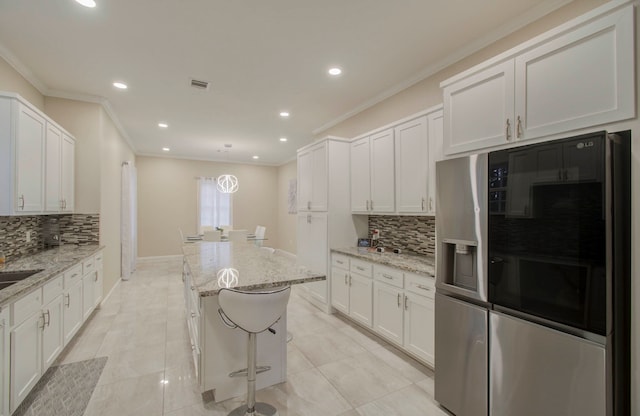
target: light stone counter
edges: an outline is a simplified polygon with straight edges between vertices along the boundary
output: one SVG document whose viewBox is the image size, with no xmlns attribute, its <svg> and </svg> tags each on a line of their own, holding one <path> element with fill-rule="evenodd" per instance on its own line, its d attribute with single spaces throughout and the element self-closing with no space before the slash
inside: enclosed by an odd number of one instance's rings
<svg viewBox="0 0 640 416">
<path fill-rule="evenodd" d="M 47 250 L 20 258 L 14 261 L 10 261 L 0 266 L 1 271 L 43 270 L 0 291 L 0 310 L 19 298 L 37 288 L 61 273 L 101 250 L 105 246 L 93 245 L 80 246 L 74 245 L 63 245 L 57 248 Z"/>
<path fill-rule="evenodd" d="M 333 252 L 396 268 L 409 272 L 428 276 L 434 279 L 435 275 L 435 258 L 431 256 L 425 256 L 409 254 L 398 254 L 386 252 L 382 253 L 368 251 L 364 249 L 353 247 L 346 248 L 337 248 L 330 250 Z"/>
<path fill-rule="evenodd" d="M 327 279 L 325 275 L 312 272 L 298 265 L 296 260 L 276 250 L 274 253 L 256 246 L 251 242 L 211 242 L 199 241 L 192 243 L 184 243 L 183 248 L 183 253 L 191 274 L 193 283 L 201 297 L 212 296 L 217 294 L 221 288 L 233 288 L 241 290 L 258 290 Z"/>
</svg>

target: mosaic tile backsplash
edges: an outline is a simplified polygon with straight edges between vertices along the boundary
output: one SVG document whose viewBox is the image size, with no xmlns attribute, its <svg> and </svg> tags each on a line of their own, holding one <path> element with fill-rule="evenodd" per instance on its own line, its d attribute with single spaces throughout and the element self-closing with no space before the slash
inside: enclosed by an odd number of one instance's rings
<svg viewBox="0 0 640 416">
<path fill-rule="evenodd" d="M 383 246 L 389 249 L 398 248 L 408 254 L 435 255 L 435 217 L 431 216 L 369 216 L 368 225 L 370 236 L 374 228 L 380 230 L 380 239 Z"/>
<path fill-rule="evenodd" d="M 23 256 L 32 254 L 42 250 L 53 240 L 49 237 L 54 233 L 59 234 L 59 241 L 63 244 L 69 244 L 86 245 L 99 243 L 99 214 L 67 214 L 63 215 L 21 216 L 0 216 L 0 251 L 4 253 L 7 261 L 14 260 Z M 31 231 L 31 242 L 26 241 L 26 232 Z"/>
</svg>

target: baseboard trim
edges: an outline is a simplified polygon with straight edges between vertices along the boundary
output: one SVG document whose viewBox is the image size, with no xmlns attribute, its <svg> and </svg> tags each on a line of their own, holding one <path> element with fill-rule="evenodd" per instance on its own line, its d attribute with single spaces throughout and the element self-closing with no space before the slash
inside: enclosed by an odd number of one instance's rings
<svg viewBox="0 0 640 416">
<path fill-rule="evenodd" d="M 101 307 L 108 299 L 119 285 L 122 281 L 122 278 L 119 278 L 117 281 L 106 295 L 103 295 L 103 297 L 101 301 L 100 302 L 99 307 Z"/>
</svg>

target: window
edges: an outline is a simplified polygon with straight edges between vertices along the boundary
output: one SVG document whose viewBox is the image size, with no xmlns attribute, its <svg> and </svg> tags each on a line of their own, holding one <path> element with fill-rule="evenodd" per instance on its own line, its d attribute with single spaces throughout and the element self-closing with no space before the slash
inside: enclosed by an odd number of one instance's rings
<svg viewBox="0 0 640 416">
<path fill-rule="evenodd" d="M 198 178 L 198 202 L 197 229 L 200 233 L 204 227 L 211 227 L 232 226 L 232 194 L 224 193 L 217 190 L 216 178 Z"/>
</svg>

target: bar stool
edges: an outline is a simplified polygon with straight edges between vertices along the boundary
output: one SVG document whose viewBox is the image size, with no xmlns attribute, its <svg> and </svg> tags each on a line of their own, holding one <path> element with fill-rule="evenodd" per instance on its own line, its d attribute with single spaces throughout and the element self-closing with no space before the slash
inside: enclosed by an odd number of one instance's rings
<svg viewBox="0 0 640 416">
<path fill-rule="evenodd" d="M 290 295 L 291 288 L 287 286 L 273 291 L 243 291 L 232 289 L 220 289 L 218 296 L 219 307 L 218 312 L 224 324 L 231 328 L 239 328 L 248 333 L 247 373 L 247 403 L 231 411 L 228 416 L 272 416 L 277 414 L 277 410 L 272 406 L 266 403 L 255 403 L 255 385 L 257 372 L 267 371 L 270 367 L 257 367 L 256 363 L 257 349 L 257 334 L 267 330 L 275 334 L 275 330 L 270 327 L 276 323 L 285 312 Z M 229 375 L 244 374 L 244 369 Z"/>
</svg>

